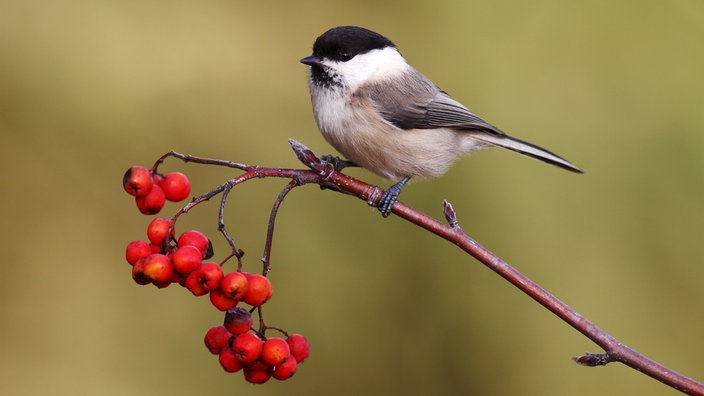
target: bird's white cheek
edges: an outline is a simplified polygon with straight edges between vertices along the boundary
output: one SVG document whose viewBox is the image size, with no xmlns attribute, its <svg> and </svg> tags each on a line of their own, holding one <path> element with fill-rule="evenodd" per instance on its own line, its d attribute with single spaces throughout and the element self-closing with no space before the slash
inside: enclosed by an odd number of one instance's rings
<svg viewBox="0 0 704 396">
<path fill-rule="evenodd" d="M 396 78 L 406 72 L 410 67 L 396 49 L 389 47 L 379 50 L 373 50 L 367 53 L 358 55 L 349 61 L 334 65 L 340 76 L 344 76 L 344 82 L 351 91 L 354 91 L 362 85 L 377 81 L 385 81 Z"/>
</svg>

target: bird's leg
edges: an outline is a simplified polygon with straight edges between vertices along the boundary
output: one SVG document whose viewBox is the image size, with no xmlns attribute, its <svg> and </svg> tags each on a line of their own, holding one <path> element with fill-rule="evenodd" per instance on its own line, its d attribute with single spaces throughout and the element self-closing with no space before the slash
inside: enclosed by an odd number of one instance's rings
<svg viewBox="0 0 704 396">
<path fill-rule="evenodd" d="M 388 217 L 391 212 L 392 207 L 397 200 L 402 190 L 406 183 L 410 180 L 410 176 L 406 176 L 401 180 L 397 183 L 393 185 L 384 192 L 379 202 L 377 207 L 380 211 L 383 217 Z"/>
<path fill-rule="evenodd" d="M 322 155 L 321 160 L 325 162 L 333 165 L 335 171 L 340 171 L 347 167 L 356 167 L 358 166 L 355 162 L 347 160 L 342 159 L 336 156 L 328 155 Z"/>
</svg>

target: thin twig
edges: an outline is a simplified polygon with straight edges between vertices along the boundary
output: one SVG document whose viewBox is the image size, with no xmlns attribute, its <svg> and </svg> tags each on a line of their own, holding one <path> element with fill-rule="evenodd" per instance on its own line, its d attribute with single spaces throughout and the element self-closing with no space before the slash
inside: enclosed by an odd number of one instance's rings
<svg viewBox="0 0 704 396">
<path fill-rule="evenodd" d="M 228 195 L 234 186 L 228 183 L 222 194 L 218 215 L 218 230 L 225 238 L 231 249 L 231 253 L 222 260 L 221 265 L 225 264 L 233 256 L 237 258 L 237 270 L 240 271 L 242 267 L 242 258 L 244 255 L 244 251 L 236 247 L 234 240 L 229 234 L 226 229 L 224 219 L 224 212 Z"/>
<path fill-rule="evenodd" d="M 180 153 L 173 151 L 171 151 L 161 156 L 155 163 L 151 169 L 153 173 L 156 172 L 159 165 L 163 163 L 166 158 L 171 157 L 180 159 L 186 163 L 190 162 L 207 165 L 214 165 L 228 167 L 248 171 L 253 167 L 247 165 L 230 161 L 200 157 Z"/>
<path fill-rule="evenodd" d="M 294 179 L 289 182 L 282 190 L 278 196 L 271 210 L 270 217 L 268 223 L 266 240 L 263 255 L 261 260 L 263 265 L 262 275 L 266 276 L 269 270 L 271 269 L 270 264 L 271 251 L 273 239 L 275 221 L 278 210 L 285 197 L 291 190 L 299 185 L 298 181 Z"/>
</svg>

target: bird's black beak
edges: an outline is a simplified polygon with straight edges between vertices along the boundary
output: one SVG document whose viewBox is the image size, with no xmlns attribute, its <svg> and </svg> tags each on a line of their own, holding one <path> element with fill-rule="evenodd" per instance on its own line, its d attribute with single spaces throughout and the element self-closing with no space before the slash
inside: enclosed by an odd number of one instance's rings
<svg viewBox="0 0 704 396">
<path fill-rule="evenodd" d="M 315 55 L 310 55 L 300 60 L 301 63 L 311 66 L 321 66 L 321 63 L 320 58 Z"/>
</svg>

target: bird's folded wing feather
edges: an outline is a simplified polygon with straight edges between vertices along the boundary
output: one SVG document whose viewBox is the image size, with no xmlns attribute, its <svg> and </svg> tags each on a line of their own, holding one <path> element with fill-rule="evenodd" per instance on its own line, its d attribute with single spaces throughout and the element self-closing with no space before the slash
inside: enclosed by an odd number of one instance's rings
<svg viewBox="0 0 704 396">
<path fill-rule="evenodd" d="M 369 96 L 382 117 L 387 121 L 402 129 L 419 129 L 452 128 L 460 130 L 488 132 L 497 135 L 505 135 L 501 131 L 470 111 L 460 103 L 425 79 L 425 85 L 418 86 L 419 78 L 409 78 L 408 81 L 400 81 L 393 84 L 376 84 L 368 87 Z"/>
</svg>

